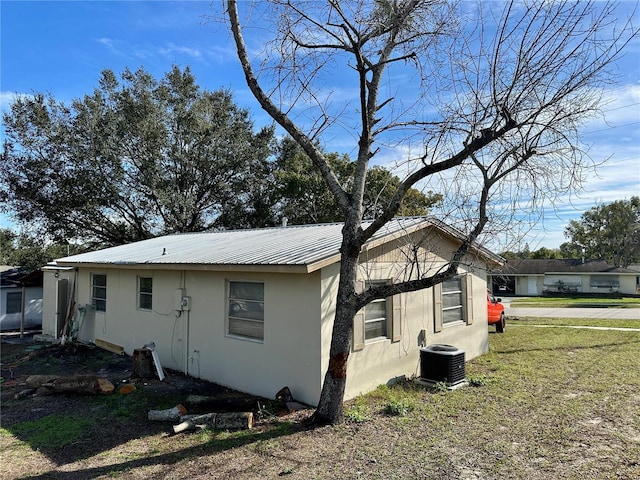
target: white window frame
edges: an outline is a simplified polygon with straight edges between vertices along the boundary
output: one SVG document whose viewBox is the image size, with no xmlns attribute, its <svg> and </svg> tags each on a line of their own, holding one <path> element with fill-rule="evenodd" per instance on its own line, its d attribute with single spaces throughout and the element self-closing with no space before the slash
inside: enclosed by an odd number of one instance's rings
<svg viewBox="0 0 640 480">
<path fill-rule="evenodd" d="M 464 279 L 460 276 L 456 276 L 442 283 L 442 309 L 443 313 L 442 318 L 443 325 L 449 325 L 462 322 L 464 321 L 465 313 L 464 283 Z M 454 296 L 458 296 L 461 302 L 454 305 L 445 306 L 447 302 L 444 300 L 447 298 L 454 298 Z M 452 313 L 454 312 L 459 312 L 455 319 L 447 319 L 447 313 Z M 454 281 L 458 284 L 453 287 L 449 284 Z"/>
<path fill-rule="evenodd" d="M 137 308 L 141 310 L 148 311 L 152 311 L 153 307 L 153 276 L 137 276 Z M 150 280 L 151 282 L 150 291 L 142 291 L 142 284 L 144 280 Z M 143 306 L 143 298 L 148 298 L 149 306 Z"/>
<path fill-rule="evenodd" d="M 362 309 L 364 316 L 364 324 L 365 342 L 371 342 L 389 338 L 389 332 L 390 328 L 389 323 L 389 318 L 388 303 L 386 298 L 373 300 Z M 384 324 L 384 334 L 371 337 L 367 337 L 367 324 Z M 367 318 L 368 312 L 372 311 L 371 304 L 383 304 L 384 308 L 382 310 L 385 316 L 381 317 Z M 373 286 L 385 284 L 389 282 L 383 281 L 365 281 L 365 288 L 369 288 Z"/>
<path fill-rule="evenodd" d="M 264 320 L 265 316 L 264 305 L 265 283 L 261 281 L 227 280 L 226 297 L 226 305 L 225 326 L 226 336 L 260 343 L 264 343 Z M 238 288 L 243 284 L 262 285 L 262 291 L 258 298 L 249 298 L 241 296 Z M 234 324 L 241 329 L 243 324 L 248 327 L 247 331 L 254 330 L 255 334 L 252 335 L 240 333 Z M 240 307 L 240 311 L 235 309 Z"/>
<path fill-rule="evenodd" d="M 452 290 L 447 290 L 443 287 L 443 283 L 439 283 L 433 287 L 434 308 L 434 333 L 441 332 L 443 328 L 464 325 L 473 325 L 473 310 L 474 306 L 473 289 L 473 274 L 466 273 L 453 278 L 460 278 L 460 289 Z M 444 322 L 444 314 L 445 310 L 457 309 L 458 305 L 454 306 L 444 307 L 444 296 L 454 294 L 459 294 L 461 299 L 461 319 Z M 483 298 L 484 303 L 486 300 L 486 289 Z"/>
<path fill-rule="evenodd" d="M 91 273 L 91 303 L 95 308 L 97 312 L 106 312 L 107 294 L 107 277 L 106 273 Z M 104 285 L 99 285 L 94 281 L 99 277 L 104 277 Z M 96 295 L 97 289 L 104 290 L 104 296 L 100 296 Z"/>
<path fill-rule="evenodd" d="M 385 335 L 370 338 L 366 338 L 366 306 L 355 314 L 353 327 L 353 341 L 352 345 L 353 351 L 359 351 L 364 349 L 366 344 L 375 343 L 383 341 L 397 342 L 402 339 L 402 304 L 401 295 L 397 294 L 383 299 L 375 300 L 369 303 L 379 303 L 384 302 L 385 308 Z M 390 284 L 392 280 L 373 280 L 371 281 L 358 281 L 357 287 L 359 291 L 363 291 L 365 287 L 377 284 Z M 368 320 L 372 322 L 381 320 L 378 318 Z"/>
</svg>

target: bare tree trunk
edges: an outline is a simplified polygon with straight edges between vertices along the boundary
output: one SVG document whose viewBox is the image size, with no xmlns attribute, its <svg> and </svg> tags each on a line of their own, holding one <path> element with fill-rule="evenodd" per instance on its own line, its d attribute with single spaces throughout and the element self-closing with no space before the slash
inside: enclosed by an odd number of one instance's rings
<svg viewBox="0 0 640 480">
<path fill-rule="evenodd" d="M 325 377 L 321 394 L 318 405 L 313 417 L 316 422 L 322 424 L 336 424 L 343 422 L 343 402 L 347 378 L 347 365 L 353 334 L 353 323 L 354 317 L 357 312 L 355 303 L 356 291 L 355 287 L 356 283 L 358 260 L 360 249 L 357 244 L 355 229 L 344 225 L 341 255 L 340 278 L 337 296 L 335 315 L 331 341 L 329 365 Z"/>
</svg>

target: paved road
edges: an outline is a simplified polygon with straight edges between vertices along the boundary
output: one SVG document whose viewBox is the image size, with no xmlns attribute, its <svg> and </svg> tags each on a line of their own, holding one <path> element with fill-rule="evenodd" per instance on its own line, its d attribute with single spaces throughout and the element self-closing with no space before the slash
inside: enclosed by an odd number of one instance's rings
<svg viewBox="0 0 640 480">
<path fill-rule="evenodd" d="M 510 298 L 503 298 L 503 303 L 505 306 L 505 310 L 507 317 L 536 317 L 577 318 L 610 319 L 625 319 L 640 320 L 640 308 L 516 308 L 510 307 Z"/>
</svg>

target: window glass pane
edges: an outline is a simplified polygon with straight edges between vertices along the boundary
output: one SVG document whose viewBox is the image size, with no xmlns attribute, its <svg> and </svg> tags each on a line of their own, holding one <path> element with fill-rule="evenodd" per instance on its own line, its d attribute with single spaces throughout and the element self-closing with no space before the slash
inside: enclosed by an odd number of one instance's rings
<svg viewBox="0 0 640 480">
<path fill-rule="evenodd" d="M 387 333 L 386 332 L 386 319 L 377 321 L 369 322 L 365 322 L 365 339 L 371 339 L 381 337 L 385 337 Z"/>
<path fill-rule="evenodd" d="M 22 292 L 7 292 L 6 314 L 20 313 L 22 305 Z"/>
<path fill-rule="evenodd" d="M 262 283 L 244 282 L 230 282 L 230 298 L 234 298 L 259 301 L 264 301 L 264 286 Z"/>
<path fill-rule="evenodd" d="M 148 277 L 143 277 L 139 278 L 139 284 L 140 292 L 143 293 L 152 293 L 152 278 Z"/>
<path fill-rule="evenodd" d="M 106 275 L 102 274 L 94 274 L 91 276 L 92 284 L 92 304 L 96 307 L 96 311 L 106 311 Z"/>
<path fill-rule="evenodd" d="M 264 324 L 261 322 L 254 322 L 231 318 L 229 320 L 229 334 L 242 336 L 262 340 L 264 336 Z"/>
<path fill-rule="evenodd" d="M 462 305 L 462 293 L 452 293 L 448 294 L 443 294 L 442 301 L 443 299 L 443 308 L 448 308 Z"/>
<path fill-rule="evenodd" d="M 105 299 L 106 297 L 106 288 L 102 287 L 93 287 L 93 298 L 101 299 Z"/>
<path fill-rule="evenodd" d="M 457 321 L 461 321 L 463 320 L 462 315 L 462 307 L 458 308 L 456 308 L 444 310 L 443 313 L 443 323 L 453 322 Z"/>
<path fill-rule="evenodd" d="M 456 277 L 451 279 L 450 279 L 442 283 L 442 291 L 446 293 L 446 292 L 450 292 L 461 291 L 462 289 L 461 277 Z"/>
<path fill-rule="evenodd" d="M 386 316 L 386 301 L 382 300 L 377 300 L 365 306 L 365 320 L 380 319 L 384 319 Z"/>
<path fill-rule="evenodd" d="M 138 277 L 138 308 L 148 310 L 152 310 L 152 290 L 153 282 L 152 277 Z"/>
<path fill-rule="evenodd" d="M 463 320 L 463 306 L 462 277 L 456 277 L 442 283 L 442 287 L 443 323 L 449 323 Z"/>
<path fill-rule="evenodd" d="M 150 295 L 145 294 L 141 294 L 139 300 L 139 308 L 142 309 L 151 310 L 152 308 L 152 296 Z"/>
<path fill-rule="evenodd" d="M 264 284 L 252 282 L 229 282 L 229 288 L 228 311 L 228 333 L 232 335 L 237 335 L 260 340 L 264 338 Z"/>
</svg>

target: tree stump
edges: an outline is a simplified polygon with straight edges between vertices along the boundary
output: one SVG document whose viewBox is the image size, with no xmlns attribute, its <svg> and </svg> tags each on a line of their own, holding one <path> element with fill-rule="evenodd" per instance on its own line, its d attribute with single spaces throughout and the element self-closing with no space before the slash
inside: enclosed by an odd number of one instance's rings
<svg viewBox="0 0 640 480">
<path fill-rule="evenodd" d="M 132 378 L 141 378 L 149 379 L 157 377 L 153 358 L 151 350 L 144 348 L 140 349 L 135 349 L 133 352 L 133 357 Z"/>
</svg>

